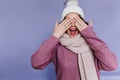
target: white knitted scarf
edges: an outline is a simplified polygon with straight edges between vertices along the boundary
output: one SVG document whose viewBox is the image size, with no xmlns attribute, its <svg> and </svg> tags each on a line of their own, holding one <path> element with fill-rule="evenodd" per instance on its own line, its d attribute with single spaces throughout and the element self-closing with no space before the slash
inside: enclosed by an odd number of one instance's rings
<svg viewBox="0 0 120 80">
<path fill-rule="evenodd" d="M 81 80 L 98 80 L 97 74 L 94 62 L 93 52 L 90 48 L 86 41 L 85 40 L 80 34 L 75 37 L 76 38 L 71 38 L 66 34 L 64 34 L 60 39 L 60 43 L 67 48 L 72 51 L 76 54 L 78 55 L 78 60 L 79 68 L 81 76 Z"/>
</svg>

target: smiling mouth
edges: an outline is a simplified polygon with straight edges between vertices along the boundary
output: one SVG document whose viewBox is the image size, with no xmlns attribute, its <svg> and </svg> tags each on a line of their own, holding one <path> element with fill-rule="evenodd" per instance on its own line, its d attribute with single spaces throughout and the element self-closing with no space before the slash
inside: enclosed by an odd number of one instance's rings
<svg viewBox="0 0 120 80">
<path fill-rule="evenodd" d="M 75 27 L 71 27 L 69 28 L 70 32 L 73 32 L 79 30 Z"/>
</svg>

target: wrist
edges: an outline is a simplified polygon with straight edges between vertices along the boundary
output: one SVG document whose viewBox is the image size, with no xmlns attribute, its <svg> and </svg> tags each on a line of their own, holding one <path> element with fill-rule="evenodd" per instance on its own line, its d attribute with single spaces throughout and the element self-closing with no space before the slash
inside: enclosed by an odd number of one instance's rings
<svg viewBox="0 0 120 80">
<path fill-rule="evenodd" d="M 57 34 L 53 33 L 53 36 L 59 39 L 61 37 Z"/>
</svg>

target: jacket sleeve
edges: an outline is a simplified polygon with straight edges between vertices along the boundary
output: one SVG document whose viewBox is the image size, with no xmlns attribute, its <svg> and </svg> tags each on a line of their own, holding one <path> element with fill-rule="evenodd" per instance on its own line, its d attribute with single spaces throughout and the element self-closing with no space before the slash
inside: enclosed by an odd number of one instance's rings
<svg viewBox="0 0 120 80">
<path fill-rule="evenodd" d="M 38 69 L 44 69 L 49 63 L 53 61 L 54 54 L 56 51 L 56 49 L 55 49 L 58 42 L 59 41 L 56 37 L 52 36 L 50 38 L 43 42 L 37 51 L 32 55 L 31 60 L 31 64 L 33 68 Z"/>
<path fill-rule="evenodd" d="M 80 33 L 82 34 L 82 35 L 88 43 L 91 48 L 94 52 L 94 54 L 97 59 L 98 68 L 102 70 L 110 71 L 115 70 L 118 66 L 117 58 L 116 58 L 115 54 L 111 51 L 109 49 L 107 45 L 107 44 L 97 37 L 95 33 L 93 32 L 93 28 L 94 27 L 90 26 L 88 27 Z"/>
</svg>

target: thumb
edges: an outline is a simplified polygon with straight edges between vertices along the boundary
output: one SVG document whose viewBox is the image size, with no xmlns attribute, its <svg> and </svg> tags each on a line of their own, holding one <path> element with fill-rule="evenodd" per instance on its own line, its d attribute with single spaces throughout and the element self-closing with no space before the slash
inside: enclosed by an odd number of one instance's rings
<svg viewBox="0 0 120 80">
<path fill-rule="evenodd" d="M 56 21 L 55 26 L 55 30 L 58 25 L 58 21 Z"/>
<path fill-rule="evenodd" d="M 92 20 L 90 20 L 90 22 L 89 26 L 93 26 Z"/>
<path fill-rule="evenodd" d="M 58 24 L 58 21 L 56 21 L 55 26 L 59 25 Z"/>
</svg>

